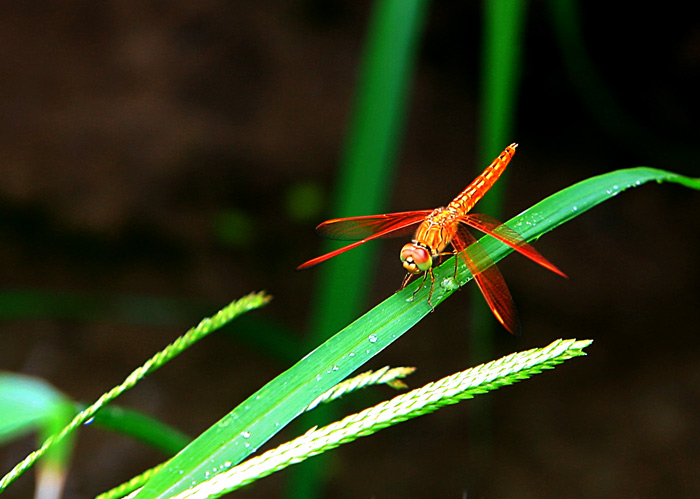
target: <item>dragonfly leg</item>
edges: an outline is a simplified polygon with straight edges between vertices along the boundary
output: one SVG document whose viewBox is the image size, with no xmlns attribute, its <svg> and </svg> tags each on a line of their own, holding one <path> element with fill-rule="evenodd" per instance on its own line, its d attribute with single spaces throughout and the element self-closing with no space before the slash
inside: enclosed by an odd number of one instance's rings
<svg viewBox="0 0 700 499">
<path fill-rule="evenodd" d="M 429 274 L 431 282 L 430 285 L 430 289 L 428 299 L 428 303 L 431 309 L 431 314 L 434 310 L 434 306 L 432 304 L 431 299 L 433 294 L 435 279 L 434 277 L 432 268 L 431 268 L 427 271 L 429 272 L 424 273 L 423 283 L 421 284 L 421 288 L 425 282 L 428 275 Z"/>
<path fill-rule="evenodd" d="M 415 300 L 415 296 L 423 287 L 429 274 L 431 282 L 428 300 L 428 303 L 431 309 L 431 312 L 435 310 L 431 302 L 434 286 L 435 279 L 433 273 L 431 269 L 423 274 L 423 278 L 421 283 L 412 294 L 411 301 Z M 408 273 L 403 280 L 399 291 L 405 288 L 411 280 L 414 274 Z"/>
<path fill-rule="evenodd" d="M 398 291 L 397 292 L 402 290 L 409 284 L 412 279 L 414 275 L 415 274 L 407 273 L 403 280 L 401 285 Z M 413 301 L 417 292 L 422 287 L 422 283 L 412 295 L 410 301 Z"/>
<path fill-rule="evenodd" d="M 424 286 L 426 279 L 426 274 L 424 274 L 422 281 L 420 285 L 413 293 L 412 295 L 412 299 L 416 297 L 415 296 L 420 289 Z"/>
<path fill-rule="evenodd" d="M 402 290 L 403 289 L 408 285 L 411 280 L 411 279 L 413 276 L 413 274 L 409 273 L 407 273 L 403 280 L 401 285 L 398 291 Z"/>
</svg>

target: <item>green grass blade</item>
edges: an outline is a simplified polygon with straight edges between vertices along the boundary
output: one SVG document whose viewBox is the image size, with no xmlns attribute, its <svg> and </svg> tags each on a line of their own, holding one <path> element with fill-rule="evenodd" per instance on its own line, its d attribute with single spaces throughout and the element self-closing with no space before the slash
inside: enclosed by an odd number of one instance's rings
<svg viewBox="0 0 700 499">
<path fill-rule="evenodd" d="M 519 83 L 527 3 L 525 0 L 491 0 L 483 4 L 483 35 L 480 74 L 481 80 L 479 120 L 479 137 L 478 172 L 502 151 L 504 146 L 517 140 L 512 136 Z M 487 196 L 480 202 L 485 212 L 500 218 L 504 185 L 502 181 L 491 188 Z"/>
<path fill-rule="evenodd" d="M 427 4 L 427 0 L 377 0 L 374 5 L 363 54 L 353 112 L 339 169 L 338 187 L 333 208 L 333 217 L 343 217 L 369 213 L 382 213 L 385 209 L 404 126 L 411 81 L 417 53 L 417 42 L 421 32 Z M 363 246 L 335 261 L 330 261 L 318 270 L 319 283 L 312 321 L 312 345 L 318 344 L 357 315 L 367 297 L 376 247 Z M 338 247 L 338 242 L 328 240 L 323 243 L 325 252 Z"/>
<path fill-rule="evenodd" d="M 398 396 L 321 428 L 314 428 L 295 439 L 226 471 L 174 497 L 180 499 L 198 499 L 215 498 L 242 487 L 274 472 L 361 437 L 370 435 L 388 427 L 419 416 L 433 412 L 443 407 L 526 379 L 547 369 L 552 369 L 568 359 L 584 355 L 583 349 L 590 344 L 592 340 L 558 340 L 545 347 L 512 354 L 491 362 L 457 373 Z"/>
<path fill-rule="evenodd" d="M 169 456 L 177 453 L 190 442 L 191 438 L 174 428 L 143 413 L 120 406 L 111 405 L 101 409 L 94 417 L 94 424 L 99 427 L 113 431 L 132 438 L 160 451 Z"/>
<path fill-rule="evenodd" d="M 477 172 L 487 165 L 502 151 L 504 146 L 518 140 L 513 134 L 518 92 L 520 84 L 520 71 L 528 2 L 524 0 L 490 0 L 483 3 L 483 26 L 480 80 L 479 138 Z M 493 349 L 493 337 L 498 327 L 489 318 L 492 312 L 481 298 L 478 288 L 471 289 L 470 326 L 469 356 L 472 363 L 485 361 L 491 357 Z M 507 171 L 502 179 L 494 185 L 480 202 L 479 209 L 501 220 L 508 175 Z M 490 432 L 478 419 L 489 420 L 488 415 L 481 411 L 481 404 L 488 403 L 487 399 L 475 404 L 478 409 L 470 414 L 470 426 L 474 431 L 474 441 L 487 439 Z"/>
<path fill-rule="evenodd" d="M 310 411 L 314 409 L 320 404 L 328 403 L 350 393 L 372 385 L 386 384 L 396 389 L 404 389 L 408 387 L 400 380 L 415 371 L 415 368 L 407 367 L 390 368 L 387 366 L 376 371 L 369 371 L 344 381 L 340 383 L 313 401 L 304 411 Z M 96 499 L 111 499 L 120 498 L 141 487 L 157 472 L 165 465 L 161 464 L 104 493 L 100 494 Z M 110 411 L 109 407 L 97 414 L 96 421 L 104 425 L 105 421 L 99 419 L 103 412 Z M 162 439 L 158 438 L 155 444 L 162 449 Z M 136 435 L 130 431 L 131 436 L 142 439 L 140 432 Z M 163 428 L 167 433 L 173 432 L 168 428 Z M 123 432 L 123 425 L 119 424 L 119 430 Z M 137 418 L 144 417 L 136 414 Z M 182 443 L 180 439 L 175 443 Z M 151 444 L 150 438 L 146 441 Z M 150 425 L 150 421 L 145 422 Z M 165 436 L 172 439 L 169 435 Z"/>
<path fill-rule="evenodd" d="M 477 173 L 503 150 L 503 146 L 518 140 L 514 135 L 516 109 L 520 78 L 528 1 L 524 0 L 489 0 L 482 3 L 482 36 L 480 70 L 480 95 L 479 99 Z M 501 326 L 491 320 L 491 312 L 481 296 L 477 286 L 470 288 L 469 341 L 468 357 L 471 365 L 490 359 L 493 354 L 493 340 Z M 473 404 L 469 414 L 470 450 L 473 454 L 484 452 L 490 441 L 491 430 L 490 399 L 484 397 Z M 499 219 L 503 217 L 503 205 L 508 183 L 508 172 L 494 185 L 480 203 L 480 210 Z M 484 462 L 478 458 L 475 462 Z"/>
<path fill-rule="evenodd" d="M 0 492 L 20 476 L 53 447 L 68 437 L 79 427 L 92 419 L 98 411 L 126 391 L 133 387 L 142 379 L 212 332 L 222 327 L 241 314 L 264 305 L 268 303 L 271 297 L 262 293 L 252 293 L 228 305 L 211 317 L 203 319 L 196 327 L 192 328 L 163 350 L 155 355 L 134 371 L 119 385 L 106 392 L 94 403 L 79 413 L 59 432 L 51 434 L 44 442 L 40 448 L 33 452 L 0 479 Z"/>
<path fill-rule="evenodd" d="M 164 498 L 180 492 L 242 461 L 297 416 L 317 397 L 341 381 L 407 331 L 431 310 L 427 302 L 427 289 L 422 290 L 411 300 L 418 283 L 394 294 L 321 345 L 291 368 L 274 379 L 255 393 L 189 445 L 152 478 L 136 498 Z M 533 240 L 600 203 L 615 196 L 626 189 L 651 181 L 677 183 L 700 190 L 700 179 L 693 179 L 665 171 L 648 168 L 635 168 L 608 173 L 580 182 L 549 197 L 511 220 L 508 225 L 518 230 L 528 240 Z M 457 289 L 452 277 L 454 267 L 451 259 L 436 269 L 436 285 L 432 300 L 435 307 Z M 496 263 L 512 250 L 487 235 L 481 241 Z M 457 281 L 462 285 L 472 278 L 465 268 L 460 267 Z"/>
<path fill-rule="evenodd" d="M 332 216 L 339 217 L 386 211 L 393 176 L 405 124 L 412 80 L 424 21 L 428 4 L 427 0 L 376 0 L 373 5 L 363 49 L 355 98 L 339 169 Z M 306 344 L 309 349 L 319 344 L 358 316 L 365 306 L 371 283 L 377 274 L 371 270 L 376 263 L 377 246 L 366 245 L 318 268 L 318 282 L 312 311 L 310 331 Z M 318 498 L 322 480 L 318 476 L 324 473 L 323 463 L 317 461 L 313 467 L 296 467 L 290 481 L 288 497 Z M 301 419 L 298 424 L 304 428 L 335 417 L 329 415 L 335 408 L 323 407 Z M 338 241 L 325 241 L 324 252 L 338 247 Z"/>
</svg>

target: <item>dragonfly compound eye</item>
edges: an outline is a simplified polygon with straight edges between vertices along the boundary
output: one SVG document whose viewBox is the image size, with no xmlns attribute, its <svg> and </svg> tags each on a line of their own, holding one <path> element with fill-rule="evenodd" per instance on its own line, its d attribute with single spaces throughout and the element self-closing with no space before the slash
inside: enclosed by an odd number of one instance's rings
<svg viewBox="0 0 700 499">
<path fill-rule="evenodd" d="M 422 246 L 412 243 L 410 243 L 403 246 L 400 254 L 400 258 L 403 263 L 403 267 L 411 274 L 417 274 L 428 271 L 432 266 L 432 258 L 428 249 Z"/>
</svg>

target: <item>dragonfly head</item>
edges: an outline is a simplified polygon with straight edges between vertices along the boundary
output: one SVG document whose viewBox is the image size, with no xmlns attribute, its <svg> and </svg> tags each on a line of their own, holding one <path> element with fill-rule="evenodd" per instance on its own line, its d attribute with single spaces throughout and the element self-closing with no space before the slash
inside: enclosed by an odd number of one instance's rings
<svg viewBox="0 0 700 499">
<path fill-rule="evenodd" d="M 413 242 L 404 245 L 401 251 L 400 256 L 404 268 L 411 274 L 419 274 L 428 271 L 432 266 L 432 258 L 430 249 L 426 246 L 418 243 Z"/>
</svg>

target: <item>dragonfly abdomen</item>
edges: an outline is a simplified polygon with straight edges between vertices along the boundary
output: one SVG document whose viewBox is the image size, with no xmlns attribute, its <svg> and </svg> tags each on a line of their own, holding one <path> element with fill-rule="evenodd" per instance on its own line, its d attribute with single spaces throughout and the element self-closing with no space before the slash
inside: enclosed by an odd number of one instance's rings
<svg viewBox="0 0 700 499">
<path fill-rule="evenodd" d="M 514 143 L 509 146 L 477 177 L 450 203 L 446 209 L 454 211 L 459 217 L 469 212 L 474 206 L 495 183 L 504 171 L 515 153 L 518 144 Z"/>
</svg>

